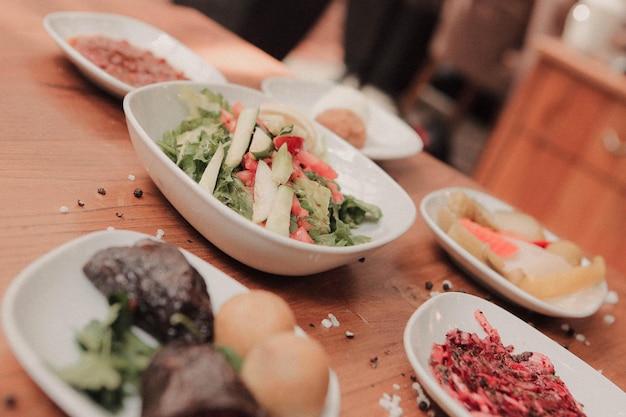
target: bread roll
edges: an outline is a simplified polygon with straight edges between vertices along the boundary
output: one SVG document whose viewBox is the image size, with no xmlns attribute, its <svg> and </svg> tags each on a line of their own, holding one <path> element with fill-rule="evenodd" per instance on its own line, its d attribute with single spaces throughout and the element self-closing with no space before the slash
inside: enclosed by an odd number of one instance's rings
<svg viewBox="0 0 626 417">
<path fill-rule="evenodd" d="M 313 105 L 312 112 L 314 119 L 359 149 L 364 146 L 367 138 L 367 123 L 370 118 L 368 100 L 359 90 L 343 85 L 338 85 L 333 87 L 326 93 Z"/>
<path fill-rule="evenodd" d="M 265 290 L 253 290 L 234 296 L 225 302 L 215 316 L 214 328 L 215 336 L 215 344 L 230 347 L 243 359 L 253 346 L 262 342 L 269 336 L 286 331 L 293 332 L 296 325 L 294 313 L 286 302 L 276 294 Z"/>
<path fill-rule="evenodd" d="M 329 379 L 329 360 L 321 344 L 313 339 L 299 336 L 292 332 L 272 336 L 251 350 L 242 365 L 241 376 L 244 382 L 259 403 L 268 413 L 270 417 L 319 417 L 323 410 L 328 389 Z"/>
</svg>

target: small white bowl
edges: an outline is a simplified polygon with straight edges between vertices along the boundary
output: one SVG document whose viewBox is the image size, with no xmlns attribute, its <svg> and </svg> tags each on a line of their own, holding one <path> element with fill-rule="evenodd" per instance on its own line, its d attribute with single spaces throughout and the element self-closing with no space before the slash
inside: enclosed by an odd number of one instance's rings
<svg viewBox="0 0 626 417">
<path fill-rule="evenodd" d="M 89 79 L 101 88 L 120 98 L 135 88 L 107 73 L 81 54 L 68 43 L 69 39 L 81 35 L 102 35 L 113 39 L 124 40 L 137 47 L 149 51 L 156 56 L 165 59 L 172 66 L 181 71 L 191 80 L 199 82 L 216 83 L 226 83 L 224 75 L 184 45 L 166 33 L 144 22 L 122 15 L 104 13 L 84 12 L 55 12 L 44 17 L 43 24 L 48 33 L 67 56 L 70 61 Z"/>
<path fill-rule="evenodd" d="M 358 150 L 371 159 L 379 161 L 405 158 L 421 152 L 423 148 L 423 141 L 416 131 L 401 119 L 371 99 L 365 97 L 368 115 L 367 126 L 367 138 L 364 146 Z M 261 87 L 262 91 L 282 103 L 290 106 L 302 112 L 308 116 L 314 119 L 316 105 L 334 88 L 338 87 L 337 83 L 284 77 L 271 77 L 263 80 Z"/>
<path fill-rule="evenodd" d="M 619 387 L 577 356 L 535 328 L 509 312 L 486 300 L 472 295 L 454 292 L 434 296 L 421 305 L 410 317 L 405 328 L 403 340 L 406 354 L 422 386 L 431 397 L 449 416 L 472 417 L 471 413 L 459 402 L 449 395 L 448 391 L 436 380 L 430 369 L 430 358 L 434 344 L 444 343 L 447 332 L 455 329 L 476 334 L 482 338 L 486 337 L 485 332 L 473 316 L 477 309 L 482 311 L 490 325 L 497 330 L 504 345 L 515 347 L 514 353 L 535 352 L 546 355 L 554 365 L 556 373 L 566 385 L 576 400 L 583 404 L 586 415 L 590 417 L 619 416 L 626 417 L 626 394 Z"/>
<path fill-rule="evenodd" d="M 213 92 L 220 93 L 231 103 L 240 102 L 247 106 L 255 106 L 274 100 L 256 90 L 231 84 L 207 84 L 179 81 L 149 85 L 132 91 L 125 97 L 123 105 L 131 138 L 140 159 L 158 188 L 186 220 L 213 244 L 230 256 L 251 267 L 265 272 L 283 275 L 298 276 L 313 274 L 325 271 L 359 260 L 378 248 L 400 237 L 414 224 L 417 210 L 414 203 L 405 191 L 381 168 L 346 142 L 315 122 L 316 129 L 327 138 L 327 160 L 339 175 L 337 180 L 344 194 L 349 194 L 366 202 L 378 205 L 382 209 L 383 217 L 377 222 L 364 222 L 354 233 L 372 237 L 371 242 L 347 247 L 330 247 L 300 242 L 269 231 L 238 214 L 205 191 L 168 158 L 155 143 L 162 138 L 163 133 L 177 126 L 187 115 L 187 106 L 179 97 L 179 88 L 183 85 L 197 89 L 208 88 Z"/>
</svg>

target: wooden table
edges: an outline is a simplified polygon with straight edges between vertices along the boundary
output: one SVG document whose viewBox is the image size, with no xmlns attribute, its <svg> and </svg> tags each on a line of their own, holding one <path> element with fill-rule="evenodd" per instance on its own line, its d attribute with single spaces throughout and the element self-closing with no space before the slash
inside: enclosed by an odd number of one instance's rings
<svg viewBox="0 0 626 417">
<path fill-rule="evenodd" d="M 257 87 L 264 77 L 289 73 L 284 66 L 193 10 L 174 6 L 162 0 L 48 0 L 5 0 L 0 20 L 1 55 L 0 72 L 0 297 L 12 280 L 24 267 L 60 244 L 87 233 L 112 227 L 154 234 L 163 229 L 164 239 L 196 254 L 249 287 L 269 289 L 284 297 L 294 309 L 300 327 L 324 344 L 340 382 L 342 397 L 342 417 L 387 416 L 378 403 L 383 393 L 400 395 L 405 416 L 423 416 L 415 401 L 417 394 L 411 387 L 414 374 L 404 352 L 402 341 L 403 329 L 411 313 L 430 296 L 424 284 L 432 281 L 435 290 L 441 290 L 444 280 L 450 280 L 454 289 L 490 298 L 519 315 L 595 367 L 621 387 L 626 389 L 626 369 L 615 362 L 623 362 L 623 346 L 626 341 L 625 302 L 604 305 L 598 313 L 589 319 L 566 320 L 543 317 L 516 308 L 488 294 L 451 264 L 420 217 L 406 235 L 365 259 L 330 272 L 309 277 L 287 278 L 258 273 L 224 255 L 188 225 L 154 186 L 139 161 L 130 142 L 120 101 L 100 91 L 79 74 L 48 36 L 40 23 L 47 13 L 60 10 L 86 10 L 123 13 L 144 20 L 172 34 L 222 71 L 231 82 Z M 2 335 L 0 341 L 0 416 L 60 416 L 64 413 L 44 395 L 19 365 Z M 382 167 L 406 189 L 416 204 L 430 191 L 452 185 L 479 187 L 474 181 L 423 153 L 406 159 L 381 163 Z M 608 277 L 610 288 L 626 298 L 626 280 L 612 270 Z M 587 337 L 587 344 L 574 340 L 560 329 L 565 322 Z M 324 329 L 319 323 L 331 312 L 342 322 L 339 328 Z M 614 325 L 604 324 L 603 317 L 609 313 L 618 319 Z M 141 200 L 132 196 L 135 187 L 144 190 Z M 355 337 L 349 340 L 343 332 L 354 331 Z M 68 206 L 69 213 L 60 213 L 60 206 Z M 101 187 L 107 189 L 104 197 L 96 191 Z"/>
</svg>

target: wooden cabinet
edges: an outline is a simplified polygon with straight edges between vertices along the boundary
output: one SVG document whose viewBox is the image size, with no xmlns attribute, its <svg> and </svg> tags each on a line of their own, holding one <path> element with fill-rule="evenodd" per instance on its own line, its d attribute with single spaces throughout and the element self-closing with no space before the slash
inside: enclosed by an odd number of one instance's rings
<svg viewBox="0 0 626 417">
<path fill-rule="evenodd" d="M 556 39 L 546 38 L 537 42 L 536 58 L 533 65 L 506 105 L 480 160 L 474 175 L 475 179 L 498 197 L 536 217 L 555 233 L 579 243 L 589 255 L 602 254 L 610 266 L 626 274 L 626 76 L 616 73 L 597 60 L 582 55 L 569 49 Z"/>
</svg>

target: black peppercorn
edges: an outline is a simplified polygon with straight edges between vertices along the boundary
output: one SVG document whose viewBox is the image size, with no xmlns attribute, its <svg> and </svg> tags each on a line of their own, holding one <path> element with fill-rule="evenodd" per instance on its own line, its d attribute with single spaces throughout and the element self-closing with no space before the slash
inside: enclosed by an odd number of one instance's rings
<svg viewBox="0 0 626 417">
<path fill-rule="evenodd" d="M 134 191 L 134 196 L 137 198 L 141 198 L 143 194 L 143 192 L 140 188 L 136 188 Z"/>
<path fill-rule="evenodd" d="M 4 407 L 7 409 L 13 409 L 15 408 L 17 404 L 17 400 L 14 394 L 10 393 L 5 395 L 3 399 Z"/>
</svg>

